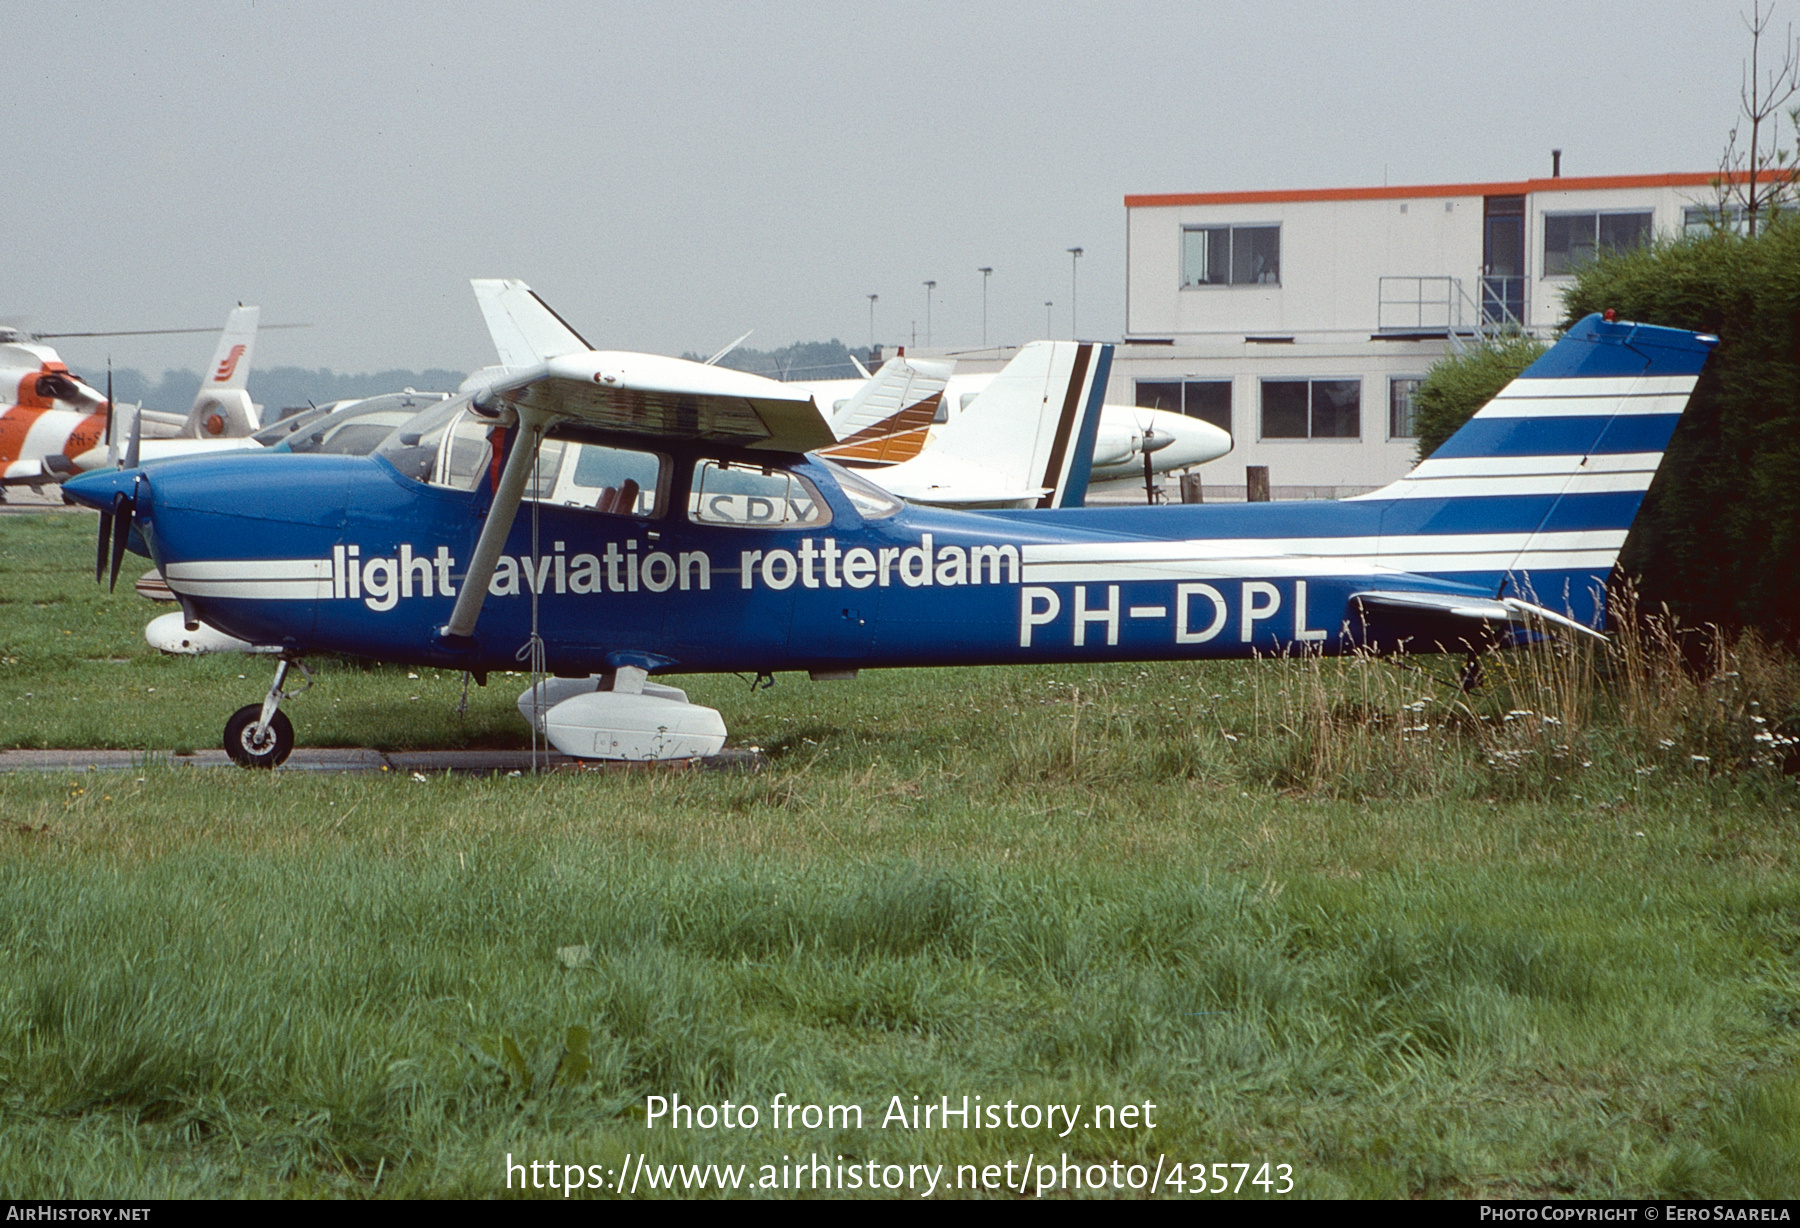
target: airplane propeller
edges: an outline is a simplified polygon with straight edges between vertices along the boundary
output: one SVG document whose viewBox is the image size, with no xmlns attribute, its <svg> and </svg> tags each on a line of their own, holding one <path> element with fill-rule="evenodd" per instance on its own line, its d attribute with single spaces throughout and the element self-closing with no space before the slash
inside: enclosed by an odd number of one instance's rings
<svg viewBox="0 0 1800 1228">
<path fill-rule="evenodd" d="M 95 580 L 97 584 L 101 582 L 105 573 L 105 567 L 108 555 L 114 516 L 110 509 L 102 508 L 99 514 L 99 528 L 97 542 L 95 573 Z"/>
<path fill-rule="evenodd" d="M 135 509 L 135 499 L 120 491 L 115 496 L 111 507 L 101 509 L 96 552 L 96 584 L 107 574 L 110 559 L 109 591 L 115 590 L 118 576 L 129 541 Z M 136 469 L 140 463 L 141 419 L 134 418 L 130 440 L 122 469 Z M 111 414 L 111 381 L 109 372 L 108 403 Z"/>
<path fill-rule="evenodd" d="M 113 512 L 111 518 L 111 551 L 110 558 L 109 591 L 114 591 L 130 535 L 135 501 L 123 493 L 115 495 Z"/>
<path fill-rule="evenodd" d="M 1143 456 L 1145 489 L 1147 503 L 1154 505 L 1158 499 L 1158 493 L 1155 486 L 1152 454 L 1174 442 L 1173 436 L 1164 435 L 1160 436 L 1156 433 L 1154 419 L 1148 426 L 1140 425 L 1141 440 L 1140 447 Z"/>
</svg>

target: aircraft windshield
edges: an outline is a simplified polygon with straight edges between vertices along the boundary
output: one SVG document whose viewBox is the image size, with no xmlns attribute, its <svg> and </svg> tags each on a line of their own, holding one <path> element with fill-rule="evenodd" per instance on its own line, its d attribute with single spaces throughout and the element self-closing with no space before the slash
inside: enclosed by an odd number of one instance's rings
<svg viewBox="0 0 1800 1228">
<path fill-rule="evenodd" d="M 666 462 L 660 454 L 551 437 L 543 442 L 522 494 L 524 499 L 613 514 L 650 518 L 661 514 Z M 387 438 L 377 450 L 404 475 L 417 481 L 460 490 L 474 490 L 494 467 L 498 455 L 504 450 L 507 428 L 473 412 L 464 398 L 415 415 Z"/>
<path fill-rule="evenodd" d="M 438 476 L 444 467 L 439 464 L 439 451 L 452 427 L 470 417 L 468 398 L 457 398 L 431 407 L 415 415 L 392 432 L 375 450 L 375 454 L 385 458 L 404 476 L 416 481 L 456 485 L 460 483 L 441 481 Z M 473 434 L 474 438 L 459 439 L 455 451 L 460 453 L 461 466 L 452 468 L 463 480 L 462 489 L 472 489 L 481 472 L 482 457 L 472 454 L 477 450 L 486 452 L 486 431 L 492 425 L 489 419 L 474 418 L 480 429 L 458 434 Z"/>
<path fill-rule="evenodd" d="M 324 406 L 302 409 L 269 425 L 251 436 L 257 442 L 265 446 L 274 446 L 303 428 L 328 416 L 333 410 L 335 403 Z"/>
<path fill-rule="evenodd" d="M 882 519 L 896 514 L 903 505 L 899 499 L 843 466 L 823 458 L 815 458 L 829 469 L 846 497 L 865 520 Z"/>
<path fill-rule="evenodd" d="M 409 392 L 364 399 L 342 405 L 291 434 L 286 444 L 289 450 L 299 453 L 313 452 L 340 455 L 369 455 L 397 428 L 413 420 L 422 406 L 435 406 L 447 399 L 442 394 Z"/>
</svg>

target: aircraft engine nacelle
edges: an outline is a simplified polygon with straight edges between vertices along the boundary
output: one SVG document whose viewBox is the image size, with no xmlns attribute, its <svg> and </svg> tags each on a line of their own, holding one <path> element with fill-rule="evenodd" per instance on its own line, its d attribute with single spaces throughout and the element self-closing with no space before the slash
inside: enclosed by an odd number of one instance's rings
<svg viewBox="0 0 1800 1228">
<path fill-rule="evenodd" d="M 193 438 L 242 438 L 255 432 L 259 427 L 256 409 L 247 391 L 241 389 L 203 390 L 190 413 L 182 435 Z"/>
<path fill-rule="evenodd" d="M 1141 451 L 1143 436 L 1141 431 L 1120 428 L 1113 423 L 1104 421 L 1098 432 L 1091 462 L 1095 468 L 1123 464 L 1135 458 Z"/>
</svg>

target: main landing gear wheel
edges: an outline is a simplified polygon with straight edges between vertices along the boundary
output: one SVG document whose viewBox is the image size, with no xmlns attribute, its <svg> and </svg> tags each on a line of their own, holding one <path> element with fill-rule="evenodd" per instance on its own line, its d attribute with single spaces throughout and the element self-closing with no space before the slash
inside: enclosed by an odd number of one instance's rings
<svg viewBox="0 0 1800 1228">
<path fill-rule="evenodd" d="M 234 762 L 246 768 L 273 768 L 286 760 L 294 747 L 294 733 L 291 723 L 284 713 L 277 711 L 271 718 L 265 731 L 258 737 L 257 729 L 262 713 L 262 704 L 250 704 L 240 709 L 228 720 L 224 733 L 224 748 Z"/>
</svg>

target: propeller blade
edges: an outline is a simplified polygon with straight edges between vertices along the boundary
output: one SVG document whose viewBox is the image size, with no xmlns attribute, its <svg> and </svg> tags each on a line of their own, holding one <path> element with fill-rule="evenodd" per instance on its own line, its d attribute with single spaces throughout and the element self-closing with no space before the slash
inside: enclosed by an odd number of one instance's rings
<svg viewBox="0 0 1800 1228">
<path fill-rule="evenodd" d="M 112 544 L 110 566 L 109 591 L 116 590 L 116 583 L 127 546 L 132 525 L 133 500 L 121 493 L 115 496 L 114 506 Z"/>
<path fill-rule="evenodd" d="M 102 509 L 100 514 L 95 570 L 96 585 L 103 581 L 112 531 L 113 513 L 109 510 Z"/>
<path fill-rule="evenodd" d="M 104 436 L 104 440 L 110 451 L 116 450 L 114 442 L 113 375 L 110 355 L 108 359 L 106 403 L 106 414 Z"/>
<path fill-rule="evenodd" d="M 138 468 L 140 463 L 142 424 L 142 406 L 140 403 L 137 413 L 133 415 L 132 429 L 125 460 L 124 468 L 131 469 Z"/>
</svg>

